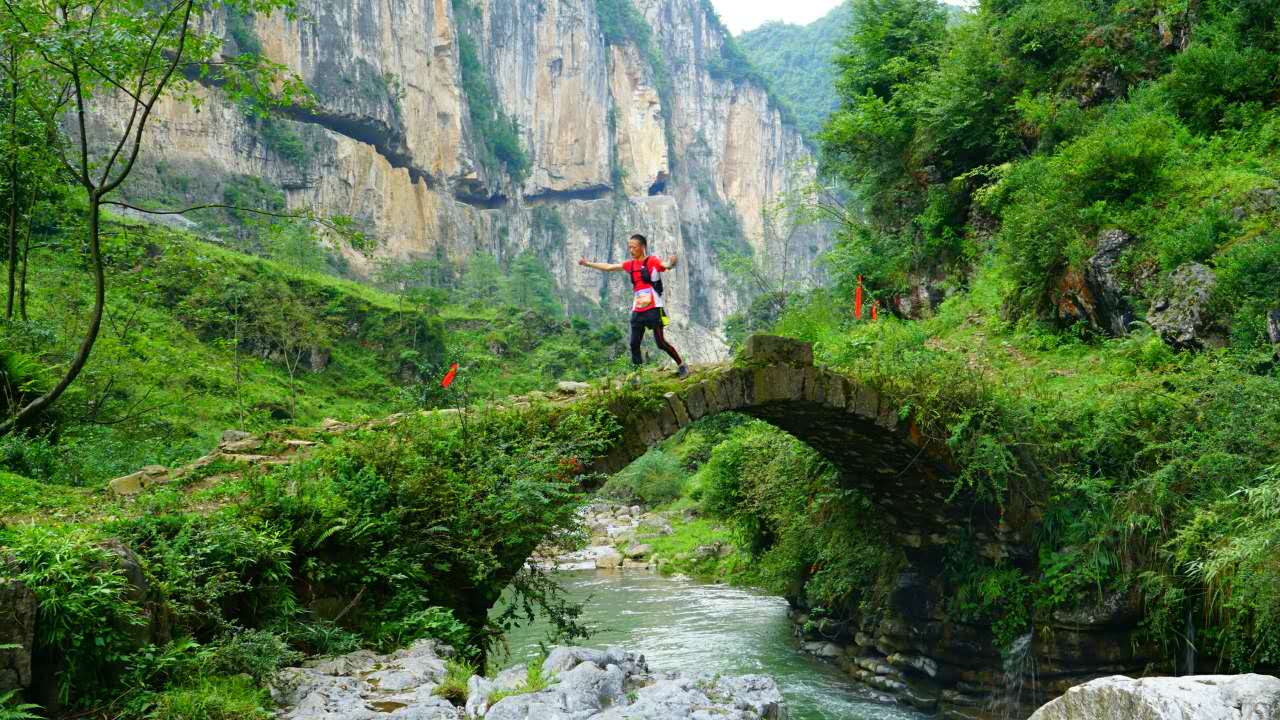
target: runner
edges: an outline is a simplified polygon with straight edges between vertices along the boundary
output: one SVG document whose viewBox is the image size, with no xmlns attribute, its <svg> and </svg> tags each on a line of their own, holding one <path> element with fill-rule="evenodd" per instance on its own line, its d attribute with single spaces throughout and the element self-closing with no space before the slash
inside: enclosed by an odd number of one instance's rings
<svg viewBox="0 0 1280 720">
<path fill-rule="evenodd" d="M 655 256 L 648 255 L 647 239 L 642 234 L 633 234 L 628 241 L 628 251 L 632 259 L 621 264 L 599 263 L 580 258 L 579 265 L 606 272 L 628 272 L 633 286 L 634 297 L 631 318 L 631 332 L 630 347 L 633 366 L 638 366 L 642 363 L 641 346 L 646 327 L 652 329 L 658 348 L 668 354 L 677 364 L 679 377 L 683 378 L 688 375 L 688 369 L 678 352 L 665 338 L 664 327 L 665 308 L 663 303 L 661 273 L 675 268 L 678 262 L 678 256 L 673 254 L 665 263 Z"/>
</svg>

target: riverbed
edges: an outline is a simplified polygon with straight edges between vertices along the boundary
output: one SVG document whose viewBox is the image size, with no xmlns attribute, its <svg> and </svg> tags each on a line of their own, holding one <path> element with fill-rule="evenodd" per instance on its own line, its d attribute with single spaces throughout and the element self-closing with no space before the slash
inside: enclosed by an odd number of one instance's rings
<svg viewBox="0 0 1280 720">
<path fill-rule="evenodd" d="M 791 720 L 918 720 L 924 716 L 904 709 L 873 702 L 834 666 L 798 652 L 784 600 L 724 585 L 702 583 L 681 577 L 666 577 L 636 568 L 622 571 L 573 570 L 560 573 L 561 583 L 570 599 L 585 604 L 582 620 L 594 633 L 584 644 L 593 647 L 620 645 L 633 652 L 642 653 L 655 668 L 683 673 L 764 674 L 776 679 L 786 698 Z M 539 653 L 538 641 L 546 639 L 548 623 L 542 620 L 509 634 L 512 665 Z"/>
</svg>

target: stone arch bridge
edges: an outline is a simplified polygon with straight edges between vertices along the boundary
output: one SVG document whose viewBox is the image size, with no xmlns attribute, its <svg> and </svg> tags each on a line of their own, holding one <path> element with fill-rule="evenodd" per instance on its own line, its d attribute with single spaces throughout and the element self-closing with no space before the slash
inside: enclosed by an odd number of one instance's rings
<svg viewBox="0 0 1280 720">
<path fill-rule="evenodd" d="M 657 406 L 641 392 L 611 402 L 609 409 L 624 425 L 620 440 L 592 469 L 611 474 L 626 467 L 653 447 L 695 421 L 723 412 L 736 412 L 764 420 L 808 444 L 837 468 L 846 487 L 859 489 L 882 511 L 881 517 L 894 531 L 893 542 L 909 549 L 949 545 L 962 533 L 977 542 L 980 552 L 993 559 L 1020 555 L 1020 532 L 1003 521 L 997 509 L 955 488 L 956 471 L 942 441 L 925 437 L 913 422 L 900 418 L 901 408 L 875 389 L 835 371 L 815 366 L 812 345 L 787 338 L 759 335 L 750 337 L 736 362 L 700 368 L 691 379 L 663 395 Z M 562 392 L 588 394 L 587 386 L 564 385 Z"/>
<path fill-rule="evenodd" d="M 604 400 L 624 429 L 615 445 L 589 469 L 613 474 L 696 420 L 724 412 L 738 412 L 767 421 L 811 446 L 837 468 L 844 486 L 860 490 L 873 503 L 886 530 L 885 543 L 902 549 L 905 561 L 883 608 L 865 613 L 837 631 L 835 658 L 850 674 L 878 692 L 949 718 L 1025 717 L 1029 710 L 1080 682 L 1105 674 L 1137 673 L 1160 656 L 1135 635 L 1142 614 L 1132 592 L 1106 598 L 1098 604 L 1033 619 L 1036 631 L 1023 650 L 1027 660 L 1012 680 L 1006 675 L 1004 649 L 995 647 L 989 626 L 949 618 L 946 608 L 945 560 L 948 549 L 963 541 L 965 550 L 1036 572 L 1032 538 L 1038 515 L 1035 499 L 1008 497 L 1002 512 L 955 486 L 958 470 L 943 441 L 925 436 L 892 400 L 868 385 L 829 369 L 816 367 L 810 344 L 771 336 L 752 336 L 735 362 L 699 368 L 687 381 L 651 380 L 628 392 L 612 392 L 584 384 L 563 383 L 554 395 L 536 394 L 504 402 L 508 409 L 546 401 L 563 405 Z M 112 482 L 115 492 L 130 494 L 177 477 L 220 458 L 254 465 L 290 462 L 306 454 L 310 441 L 286 440 L 282 456 L 255 455 L 263 440 L 231 433 L 215 452 L 182 469 L 150 468 Z M 482 621 L 497 596 L 473 598 L 471 611 Z M 1016 682 L 1032 689 L 1006 702 L 1006 688 Z M 330 420 L 321 430 L 337 434 L 357 427 Z M 512 577 L 534 548 L 530 547 L 503 572 Z M 396 424 L 404 415 L 364 424 L 369 428 Z"/>
</svg>

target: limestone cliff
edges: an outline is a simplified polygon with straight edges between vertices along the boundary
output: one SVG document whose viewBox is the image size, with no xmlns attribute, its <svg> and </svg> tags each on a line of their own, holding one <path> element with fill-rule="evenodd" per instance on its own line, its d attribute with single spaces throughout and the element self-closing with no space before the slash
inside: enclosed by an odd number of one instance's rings
<svg viewBox="0 0 1280 720">
<path fill-rule="evenodd" d="M 299 19 L 215 17 L 213 29 L 227 37 L 226 53 L 240 52 L 242 42 L 297 73 L 315 91 L 316 106 L 265 121 L 256 119 L 207 88 L 197 111 L 187 102 L 167 101 L 154 117 L 146 162 L 126 189 L 130 198 L 164 204 L 219 199 L 237 179 L 258 178 L 284 191 L 287 206 L 355 218 L 376 242 L 371 250 L 342 249 L 354 273 L 367 273 L 378 258 L 435 257 L 461 264 L 474 253 L 488 252 L 503 262 L 530 248 L 546 261 L 571 312 L 602 311 L 621 318 L 630 291 L 621 278 L 577 268 L 578 256 L 620 261 L 630 232 L 646 233 L 655 254 L 681 253 L 682 263 L 665 284 L 678 338 L 694 360 L 713 360 L 726 352 L 721 327 L 757 290 L 733 283 L 719 265 L 724 249 L 750 250 L 794 285 L 814 277 L 816 256 L 826 245 L 825 231 L 806 227 L 781 241 L 767 211 L 781 194 L 813 179 L 808 148 L 759 86 L 715 71 L 725 33 L 700 0 L 635 0 L 670 71 L 670 92 L 659 91 L 652 59 L 633 44 L 606 40 L 594 0 L 484 0 L 473 5 L 443 0 L 303 0 Z M 463 33 L 475 48 L 500 110 L 515 120 L 531 168 L 519 183 L 482 159 L 481 138 L 472 124 L 460 49 Z"/>
</svg>

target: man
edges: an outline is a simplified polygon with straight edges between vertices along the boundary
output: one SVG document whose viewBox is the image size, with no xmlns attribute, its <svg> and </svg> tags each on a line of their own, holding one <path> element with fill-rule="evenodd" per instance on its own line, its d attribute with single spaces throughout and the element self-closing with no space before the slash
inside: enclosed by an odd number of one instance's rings
<svg viewBox="0 0 1280 720">
<path fill-rule="evenodd" d="M 628 272 L 633 286 L 633 298 L 630 347 L 633 366 L 639 366 L 642 362 L 641 345 L 646 327 L 652 329 L 658 348 L 668 354 L 677 364 L 679 378 L 687 377 L 688 369 L 678 352 L 665 338 L 663 318 L 665 312 L 662 295 L 654 286 L 660 283 L 659 277 L 660 273 L 676 267 L 679 258 L 673 254 L 664 264 L 659 258 L 648 255 L 647 240 L 642 234 L 633 234 L 628 241 L 628 250 L 631 260 L 619 264 L 601 263 L 580 259 L 579 265 L 607 272 Z"/>
</svg>

